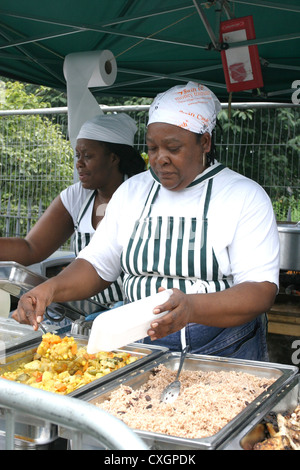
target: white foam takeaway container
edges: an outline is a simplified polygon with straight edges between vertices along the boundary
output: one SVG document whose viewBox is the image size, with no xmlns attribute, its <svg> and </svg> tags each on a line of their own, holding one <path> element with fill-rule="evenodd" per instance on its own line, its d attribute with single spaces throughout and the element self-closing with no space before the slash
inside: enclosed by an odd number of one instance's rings
<svg viewBox="0 0 300 470">
<path fill-rule="evenodd" d="M 168 289 L 153 295 L 117 308 L 106 311 L 101 314 L 94 320 L 88 342 L 87 351 L 90 354 L 94 354 L 100 351 L 110 351 L 146 337 L 152 321 L 165 315 L 168 312 L 163 312 L 159 314 L 153 314 L 153 308 L 166 302 L 172 293 L 172 289 Z"/>
</svg>

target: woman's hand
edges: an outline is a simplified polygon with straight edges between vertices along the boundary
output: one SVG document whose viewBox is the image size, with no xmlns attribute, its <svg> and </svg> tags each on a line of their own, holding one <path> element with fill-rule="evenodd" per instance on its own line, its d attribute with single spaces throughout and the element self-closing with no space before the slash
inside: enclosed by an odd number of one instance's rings
<svg viewBox="0 0 300 470">
<path fill-rule="evenodd" d="M 19 301 L 17 311 L 13 313 L 13 318 L 19 322 L 32 325 L 36 331 L 38 328 L 38 323 L 42 322 L 45 309 L 53 302 L 67 302 L 77 300 L 82 300 L 90 297 L 100 292 L 108 287 L 111 283 L 101 279 L 93 266 L 87 261 L 80 259 L 76 259 L 71 263 L 62 271 L 58 275 L 51 278 L 31 290 L 22 296 Z"/>
<path fill-rule="evenodd" d="M 44 314 L 46 307 L 50 305 L 52 301 L 52 297 L 51 290 L 47 282 L 45 282 L 21 296 L 19 300 L 17 310 L 13 313 L 12 318 L 13 318 L 20 323 L 32 325 L 34 330 L 38 330 L 39 324 L 43 319 Z"/>
<path fill-rule="evenodd" d="M 152 341 L 162 338 L 175 332 L 180 330 L 190 322 L 190 318 L 192 314 L 193 295 L 188 295 L 173 287 L 173 292 L 168 301 L 163 304 L 156 307 L 153 312 L 155 314 L 161 313 L 166 311 L 170 312 L 164 316 L 153 321 L 148 332 L 148 334 Z M 161 291 L 165 289 L 161 288 L 158 290 Z"/>
<path fill-rule="evenodd" d="M 205 294 L 185 294 L 179 290 L 174 288 L 173 293 L 167 302 L 154 308 L 154 313 L 158 314 L 168 310 L 170 312 L 166 315 L 153 321 L 148 332 L 148 334 L 152 340 L 160 339 L 181 329 L 189 323 L 196 323 L 214 327 L 225 328 L 239 326 L 251 321 L 259 315 L 268 312 L 275 300 L 277 291 L 277 286 L 273 283 L 267 282 L 257 282 L 249 281 L 234 286 L 223 291 Z"/>
</svg>

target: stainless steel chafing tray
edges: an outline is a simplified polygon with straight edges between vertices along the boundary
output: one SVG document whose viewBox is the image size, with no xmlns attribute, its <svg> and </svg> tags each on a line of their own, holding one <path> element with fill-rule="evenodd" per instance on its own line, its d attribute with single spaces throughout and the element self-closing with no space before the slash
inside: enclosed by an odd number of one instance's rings
<svg viewBox="0 0 300 470">
<path fill-rule="evenodd" d="M 181 438 L 158 433 L 135 430 L 139 437 L 143 439 L 149 447 L 153 449 L 182 450 L 194 449 L 209 450 L 217 449 L 224 440 L 239 426 L 250 416 L 256 413 L 264 403 L 286 383 L 290 377 L 297 373 L 296 367 L 270 363 L 266 363 L 251 361 L 238 360 L 189 354 L 185 359 L 184 370 L 211 371 L 238 371 L 247 373 L 266 378 L 274 378 L 275 382 L 234 419 L 215 435 L 207 438 L 193 439 Z M 168 368 L 172 370 L 177 370 L 180 358 L 180 353 L 168 352 L 143 366 L 139 366 L 133 371 L 129 372 L 118 380 L 113 380 L 100 387 L 96 388 L 85 395 L 79 397 L 95 405 L 109 398 L 110 393 L 122 384 L 126 384 L 134 389 L 137 389 L 147 382 L 152 371 L 156 367 L 160 364 L 164 364 Z M 88 449 L 98 448 L 95 443 L 89 438 L 88 440 L 84 439 L 84 446 Z M 70 434 L 66 428 L 59 427 L 59 435 L 70 440 Z"/>
<path fill-rule="evenodd" d="M 290 377 L 286 384 L 264 403 L 262 407 L 239 427 L 235 431 L 222 445 L 219 449 L 226 450 L 248 450 L 250 444 L 253 445 L 261 439 L 255 438 L 259 433 L 255 431 L 259 425 L 263 422 L 264 418 L 271 413 L 275 414 L 280 413 L 292 412 L 300 402 L 300 374 Z"/>
<path fill-rule="evenodd" d="M 107 381 L 124 374 L 129 371 L 139 366 L 144 366 L 147 362 L 151 361 L 165 353 L 168 349 L 150 345 L 145 345 L 137 343 L 133 343 L 115 350 L 117 352 L 127 352 L 133 356 L 138 358 L 138 360 L 121 368 L 86 385 L 69 394 L 69 396 L 78 396 L 85 393 L 90 390 L 101 385 Z M 0 360 L 0 375 L 7 371 L 11 371 L 16 369 L 23 363 L 27 363 L 32 361 L 36 352 L 37 348 L 40 343 L 41 339 L 37 341 L 28 348 L 20 348 Z M 85 336 L 76 335 L 72 335 L 76 341 L 78 346 L 87 346 L 88 340 Z M 65 336 L 72 336 L 68 334 Z"/>
<path fill-rule="evenodd" d="M 98 386 L 98 387 L 110 380 L 119 378 L 128 371 L 133 370 L 139 365 L 143 366 L 153 359 L 158 357 L 166 352 L 166 348 L 145 345 L 133 343 L 115 351 L 127 352 L 138 358 L 138 360 L 106 375 L 72 392 L 68 396 L 78 397 Z M 44 445 L 56 439 L 58 435 L 57 426 L 39 419 L 23 414 L 17 413 L 15 425 L 15 435 L 19 442 L 30 442 L 31 444 Z M 21 348 L 6 357 L 5 363 L 0 361 L 0 375 L 9 370 L 10 371 L 18 368 L 20 364 L 32 361 L 35 353 L 40 342 L 40 340 L 28 348 Z M 77 335 L 72 335 L 79 346 L 86 346 L 89 340 L 85 337 Z M 0 436 L 5 434 L 5 422 L 3 416 L 3 411 L 0 404 Z M 49 392 L 49 409 L 51 406 L 51 398 L 52 392 Z"/>
</svg>

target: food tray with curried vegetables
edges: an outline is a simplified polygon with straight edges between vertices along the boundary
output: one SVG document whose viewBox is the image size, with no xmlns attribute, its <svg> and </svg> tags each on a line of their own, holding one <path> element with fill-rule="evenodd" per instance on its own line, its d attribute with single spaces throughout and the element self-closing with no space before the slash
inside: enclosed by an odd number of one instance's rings
<svg viewBox="0 0 300 470">
<path fill-rule="evenodd" d="M 143 365 L 152 359 L 158 357 L 165 352 L 166 348 L 157 347 L 134 343 L 128 345 L 111 352 L 100 352 L 96 354 L 87 354 L 87 347 L 88 337 L 72 335 L 60 336 L 52 333 L 48 333 L 42 336 L 42 341 L 27 349 L 20 349 L 0 360 L 0 378 L 13 381 L 50 392 L 76 397 L 114 378 L 116 379 L 127 371 L 135 368 L 137 364 Z M 30 417 L 19 416 L 16 420 L 19 438 L 27 439 L 33 435 L 30 439 L 36 440 L 35 433 L 39 434 L 37 439 L 42 439 L 49 434 L 42 425 L 30 427 Z M 0 434 L 3 427 L 0 417 Z M 51 393 L 48 400 L 51 407 Z M 53 434 L 53 428 L 50 433 Z"/>
<path fill-rule="evenodd" d="M 53 333 L 48 333 L 42 336 L 42 341 L 29 349 L 17 351 L 5 358 L 5 363 L 0 364 L 0 378 L 11 380 L 56 393 L 73 396 L 86 391 L 86 387 L 95 381 L 97 386 L 107 380 L 135 367 L 135 361 L 141 364 L 162 354 L 167 349 L 153 346 L 143 346 L 142 344 L 134 343 L 110 352 L 101 351 L 95 354 L 87 354 L 87 347 L 88 338 L 84 337 L 67 335 L 62 337 Z"/>
<path fill-rule="evenodd" d="M 1 373 L 0 377 L 25 384 L 37 388 L 61 394 L 69 394 L 89 383 L 136 361 L 138 357 L 126 351 L 102 352 L 95 354 L 87 354 L 86 347 L 77 343 L 74 337 L 70 336 L 61 337 L 55 334 L 48 333 L 43 336 L 42 340 L 32 358 L 29 362 L 23 360 L 16 368 L 9 366 L 6 371 Z"/>
</svg>

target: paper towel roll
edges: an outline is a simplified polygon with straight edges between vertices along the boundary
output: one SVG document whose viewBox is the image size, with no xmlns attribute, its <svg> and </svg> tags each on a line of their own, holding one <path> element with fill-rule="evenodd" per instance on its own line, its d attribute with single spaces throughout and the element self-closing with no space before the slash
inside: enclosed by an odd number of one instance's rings
<svg viewBox="0 0 300 470">
<path fill-rule="evenodd" d="M 64 66 L 64 74 L 67 84 L 68 118 L 68 122 L 69 136 L 73 149 L 75 149 L 76 143 L 76 138 L 83 123 L 87 120 L 102 112 L 97 101 L 89 89 L 95 87 L 105 87 L 113 84 L 117 75 L 117 67 L 115 58 L 111 51 L 107 50 L 102 50 L 98 51 L 89 51 L 77 53 L 71 53 L 65 57 Z"/>
</svg>

